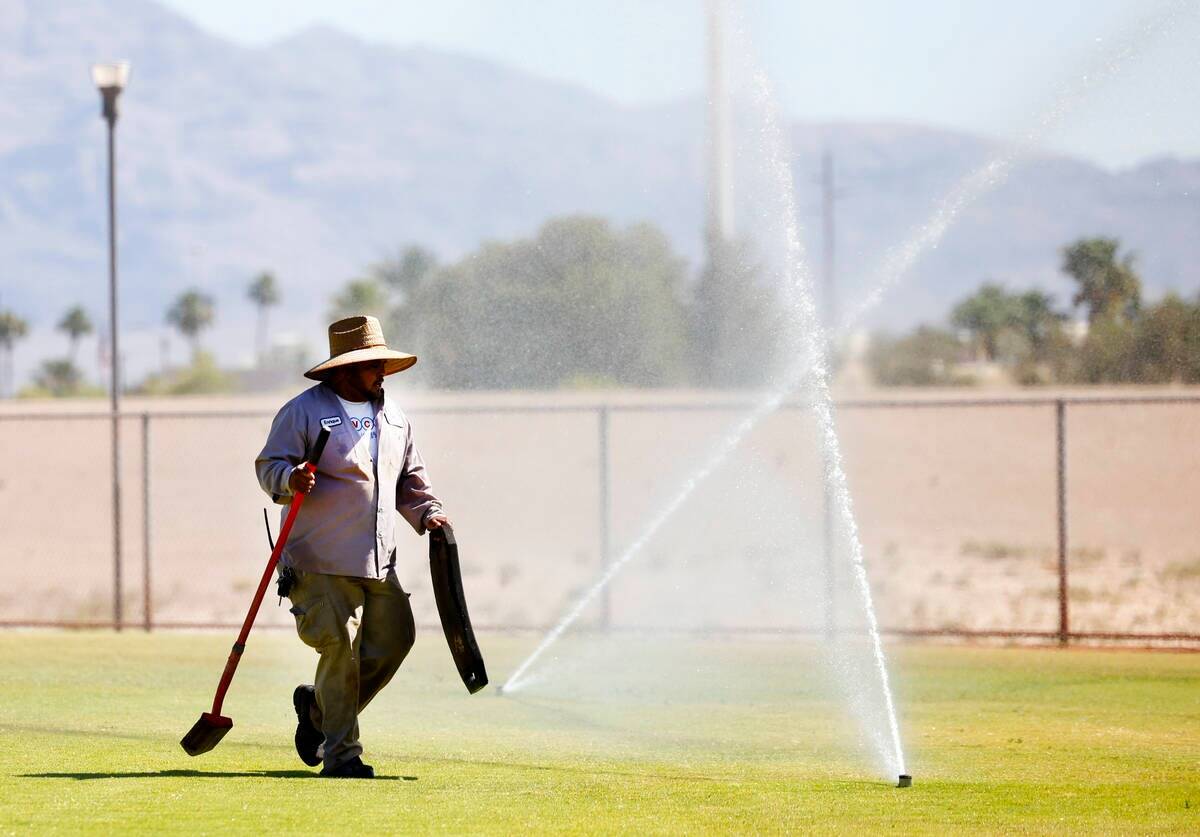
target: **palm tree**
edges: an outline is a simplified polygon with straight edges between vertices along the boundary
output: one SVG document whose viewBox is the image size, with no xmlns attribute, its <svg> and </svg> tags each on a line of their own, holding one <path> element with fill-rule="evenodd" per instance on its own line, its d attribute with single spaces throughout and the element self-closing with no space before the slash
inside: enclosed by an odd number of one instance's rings
<svg viewBox="0 0 1200 837">
<path fill-rule="evenodd" d="M 11 394 L 13 379 L 13 348 L 16 341 L 27 335 L 29 323 L 10 310 L 0 311 L 0 350 L 3 350 L 3 376 L 0 380 L 0 394 Z"/>
<path fill-rule="evenodd" d="M 68 335 L 70 343 L 69 358 L 71 363 L 74 364 L 77 354 L 79 340 L 84 336 L 92 333 L 94 329 L 93 324 L 85 309 L 77 305 L 68 310 L 56 327 Z"/>
<path fill-rule="evenodd" d="M 340 294 L 335 297 L 330 312 L 331 319 L 335 320 L 350 316 L 366 314 L 378 316 L 385 314 L 388 303 L 387 292 L 379 282 L 373 279 L 357 279 L 347 283 Z"/>
<path fill-rule="evenodd" d="M 280 302 L 281 296 L 274 276 L 271 272 L 264 271 L 252 280 L 248 288 L 248 298 L 254 302 L 258 309 L 258 313 L 256 329 L 256 348 L 260 365 L 266 353 L 266 343 L 268 320 L 268 309 Z"/>
<path fill-rule="evenodd" d="M 1117 253 L 1120 244 L 1116 239 L 1104 238 L 1080 239 L 1064 249 L 1062 271 L 1078 283 L 1079 287 L 1072 304 L 1087 306 L 1089 322 L 1093 323 L 1101 318 L 1128 321 L 1136 314 L 1140 306 L 1141 281 L 1134 267 L 1134 257 L 1128 253 L 1118 262 Z"/>
<path fill-rule="evenodd" d="M 1015 324 L 1027 340 L 1035 358 L 1042 358 L 1047 342 L 1066 317 L 1062 313 L 1055 310 L 1053 296 L 1036 289 L 1024 293 L 1016 298 Z"/>
<path fill-rule="evenodd" d="M 199 333 L 211 325 L 215 317 L 215 305 L 211 297 L 194 288 L 186 291 L 178 298 L 168 310 L 166 320 L 175 326 L 192 345 L 193 361 L 197 358 L 199 351 Z"/>
<path fill-rule="evenodd" d="M 387 259 L 372 266 L 371 277 L 399 292 L 406 299 L 413 294 L 437 267 L 437 259 L 432 252 L 415 244 L 404 249 L 394 258 Z"/>
<path fill-rule="evenodd" d="M 367 277 L 382 286 L 386 298 L 383 308 L 377 309 L 386 315 L 384 322 L 385 332 L 390 335 L 405 335 L 405 339 L 411 339 L 419 326 L 417 312 L 424 305 L 422 297 L 438 267 L 437 259 L 433 253 L 418 245 L 410 245 L 394 256 L 372 265 Z"/>
<path fill-rule="evenodd" d="M 53 359 L 45 361 L 35 379 L 35 383 L 55 397 L 66 397 L 77 393 L 82 382 L 81 376 L 71 359 Z"/>
<path fill-rule="evenodd" d="M 976 293 L 957 304 L 951 312 L 951 322 L 955 327 L 970 332 L 977 347 L 981 348 L 985 359 L 990 362 L 996 360 L 998 349 L 998 338 L 1005 329 L 1014 325 L 1017 317 L 1017 302 L 1001 285 L 986 282 Z"/>
</svg>

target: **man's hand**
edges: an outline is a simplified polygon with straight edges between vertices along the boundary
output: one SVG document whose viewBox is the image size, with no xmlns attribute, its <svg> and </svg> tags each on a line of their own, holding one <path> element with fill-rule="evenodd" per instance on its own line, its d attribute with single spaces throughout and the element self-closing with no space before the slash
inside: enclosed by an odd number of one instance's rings
<svg viewBox="0 0 1200 837">
<path fill-rule="evenodd" d="M 451 523 L 450 519 L 443 513 L 439 512 L 430 515 L 425 522 L 425 527 L 430 530 L 438 529 Z"/>
<path fill-rule="evenodd" d="M 293 493 L 297 493 L 306 494 L 310 493 L 315 486 L 316 480 L 315 474 L 311 473 L 306 469 L 307 462 L 303 462 L 292 470 L 289 476 L 288 483 L 289 487 Z"/>
</svg>

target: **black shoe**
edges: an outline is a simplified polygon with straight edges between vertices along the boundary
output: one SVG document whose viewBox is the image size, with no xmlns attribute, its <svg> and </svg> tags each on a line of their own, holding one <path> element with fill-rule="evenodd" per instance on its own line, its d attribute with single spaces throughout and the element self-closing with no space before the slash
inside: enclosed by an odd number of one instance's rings
<svg viewBox="0 0 1200 837">
<path fill-rule="evenodd" d="M 322 760 L 318 754 L 318 749 L 324 740 L 324 734 L 312 723 L 310 708 L 315 702 L 315 691 L 312 685 L 299 685 L 293 692 L 293 703 L 298 721 L 294 739 L 296 751 L 302 761 L 310 767 L 320 764 Z"/>
<path fill-rule="evenodd" d="M 357 756 L 332 769 L 326 767 L 321 770 L 320 776 L 328 778 L 359 778 L 372 779 L 376 777 L 372 766 L 364 764 Z"/>
</svg>

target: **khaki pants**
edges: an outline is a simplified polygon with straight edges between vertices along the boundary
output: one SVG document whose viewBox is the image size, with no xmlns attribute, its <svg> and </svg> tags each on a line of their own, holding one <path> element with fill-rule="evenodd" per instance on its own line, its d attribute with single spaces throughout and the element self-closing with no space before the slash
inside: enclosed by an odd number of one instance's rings
<svg viewBox="0 0 1200 837">
<path fill-rule="evenodd" d="M 325 735 L 323 757 L 326 768 L 332 769 L 362 753 L 359 737 L 358 715 L 390 680 L 413 646 L 415 634 L 414 621 L 407 593 L 402 589 L 393 570 L 381 580 L 298 572 L 298 579 L 289 596 L 300 639 L 320 654 L 315 677 L 316 706 L 313 721 Z"/>
</svg>

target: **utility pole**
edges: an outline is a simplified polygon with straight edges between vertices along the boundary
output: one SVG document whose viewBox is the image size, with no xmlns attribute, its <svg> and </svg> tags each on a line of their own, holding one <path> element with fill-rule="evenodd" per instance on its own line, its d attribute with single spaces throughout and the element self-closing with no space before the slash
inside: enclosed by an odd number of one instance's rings
<svg viewBox="0 0 1200 837">
<path fill-rule="evenodd" d="M 834 165 L 832 152 L 826 148 L 822 156 L 821 186 L 822 190 L 823 248 L 822 295 L 822 317 L 827 361 L 832 365 L 836 339 L 837 317 L 835 290 L 836 247 Z M 832 640 L 837 631 L 835 539 L 832 488 L 830 481 L 831 464 L 828 452 L 823 445 L 823 546 L 825 565 L 826 623 L 826 638 Z"/>
<path fill-rule="evenodd" d="M 823 323 L 831 350 L 835 339 L 837 309 L 835 292 L 836 272 L 835 188 L 834 181 L 834 160 L 832 152 L 826 148 L 822 156 L 822 172 L 821 176 L 822 194 L 823 240 L 823 268 L 822 281 Z"/>
<path fill-rule="evenodd" d="M 723 243 L 732 240 L 734 232 L 732 144 L 729 83 L 724 60 L 725 36 L 725 0 L 708 0 L 707 7 L 708 29 L 708 114 L 710 169 L 709 182 L 708 233 Z"/>
</svg>

